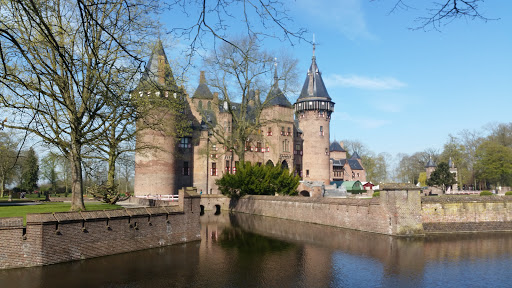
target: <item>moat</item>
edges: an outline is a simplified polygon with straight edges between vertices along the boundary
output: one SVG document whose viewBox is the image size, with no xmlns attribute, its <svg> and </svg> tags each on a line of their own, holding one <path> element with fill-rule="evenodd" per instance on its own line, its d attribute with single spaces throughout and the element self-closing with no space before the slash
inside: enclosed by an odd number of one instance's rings
<svg viewBox="0 0 512 288">
<path fill-rule="evenodd" d="M 202 241 L 49 266 L 6 270 L 0 271 L 0 287 L 441 287 L 509 287 L 512 274 L 512 233 L 466 234 L 431 236 L 424 238 L 401 238 L 265 217 L 242 214 L 209 215 L 208 213 L 200 218 L 202 222 Z"/>
</svg>

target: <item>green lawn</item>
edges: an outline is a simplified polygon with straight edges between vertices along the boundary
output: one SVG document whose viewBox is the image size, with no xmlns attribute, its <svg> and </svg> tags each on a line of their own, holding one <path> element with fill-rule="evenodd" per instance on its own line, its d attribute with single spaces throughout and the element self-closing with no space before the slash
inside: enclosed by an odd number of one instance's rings
<svg viewBox="0 0 512 288">
<path fill-rule="evenodd" d="M 62 212 L 66 212 L 70 211 L 71 204 L 69 203 L 57 202 L 59 203 L 44 203 L 37 205 L 11 206 L 0 206 L 0 217 L 24 217 L 24 225 L 26 222 L 26 214 L 31 213 L 41 213 Z M 85 205 L 87 211 L 94 210 L 106 210 L 121 209 L 122 207 L 118 205 L 111 205 L 103 203 L 87 203 L 86 201 Z"/>
</svg>

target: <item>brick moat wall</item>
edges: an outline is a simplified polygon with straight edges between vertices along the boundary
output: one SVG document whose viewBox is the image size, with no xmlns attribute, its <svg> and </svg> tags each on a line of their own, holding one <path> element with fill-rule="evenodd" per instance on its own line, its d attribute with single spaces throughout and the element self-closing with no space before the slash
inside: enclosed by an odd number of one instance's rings
<svg viewBox="0 0 512 288">
<path fill-rule="evenodd" d="M 235 202 L 221 197 L 202 199 L 201 204 L 209 211 L 213 205 L 219 205 L 225 210 L 230 209 L 239 212 L 345 228 L 391 235 L 419 235 L 431 233 L 473 232 L 484 231 L 512 231 L 512 197 L 467 195 L 463 196 L 421 197 L 420 190 L 394 190 L 390 191 L 381 191 L 381 197 L 369 199 L 289 197 L 273 196 L 246 196 Z"/>
<path fill-rule="evenodd" d="M 232 211 L 319 224 L 391 235 L 422 234 L 419 191 L 382 191 L 380 197 L 363 199 L 351 198 L 324 198 L 269 196 L 247 196 L 240 199 L 235 205 L 231 204 Z"/>
<path fill-rule="evenodd" d="M 38 266 L 115 254 L 192 241 L 200 240 L 200 198 L 192 196 L 183 197 L 180 193 L 180 213 L 173 207 L 154 207 L 104 211 L 68 212 L 48 214 L 28 214 L 26 230 L 23 226 L 23 218 L 0 218 L 0 242 L 2 246 L 0 253 L 0 269 L 7 268 Z"/>
<path fill-rule="evenodd" d="M 422 197 L 422 220 L 425 233 L 466 232 L 491 231 L 512 231 L 512 197 L 504 196 L 498 196 L 459 195 L 455 196 L 431 197 Z"/>
</svg>

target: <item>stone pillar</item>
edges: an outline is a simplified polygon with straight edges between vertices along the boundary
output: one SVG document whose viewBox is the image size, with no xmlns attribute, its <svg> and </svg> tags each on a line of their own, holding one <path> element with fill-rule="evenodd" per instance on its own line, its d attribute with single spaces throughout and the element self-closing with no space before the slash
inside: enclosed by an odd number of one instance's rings
<svg viewBox="0 0 512 288">
<path fill-rule="evenodd" d="M 388 234 L 402 236 L 423 235 L 424 233 L 421 215 L 421 193 L 420 188 L 412 184 L 382 184 L 381 187 L 380 197 L 381 205 L 384 205 L 388 215 L 389 227 Z"/>
</svg>

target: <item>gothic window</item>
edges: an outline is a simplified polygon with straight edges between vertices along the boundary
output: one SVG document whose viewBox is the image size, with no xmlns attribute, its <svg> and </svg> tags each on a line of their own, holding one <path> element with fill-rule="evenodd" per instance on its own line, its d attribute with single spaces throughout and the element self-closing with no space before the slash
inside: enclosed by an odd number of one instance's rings
<svg viewBox="0 0 512 288">
<path fill-rule="evenodd" d="M 291 127 L 288 127 L 287 130 L 287 136 L 293 135 L 291 133 Z"/>
<path fill-rule="evenodd" d="M 200 100 L 198 104 L 198 109 L 201 110 L 202 110 L 203 106 L 202 108 L 202 101 Z"/>
<path fill-rule="evenodd" d="M 210 110 L 211 110 L 211 101 L 208 101 L 207 105 L 207 109 Z"/>
<path fill-rule="evenodd" d="M 225 167 L 226 173 L 228 173 L 229 175 L 230 171 L 230 161 L 228 160 L 226 160 L 226 164 Z"/>
<path fill-rule="evenodd" d="M 283 135 L 284 137 L 285 133 L 285 127 L 281 127 L 281 135 Z"/>
<path fill-rule="evenodd" d="M 262 147 L 261 142 L 257 142 L 256 152 L 262 152 Z"/>
</svg>

